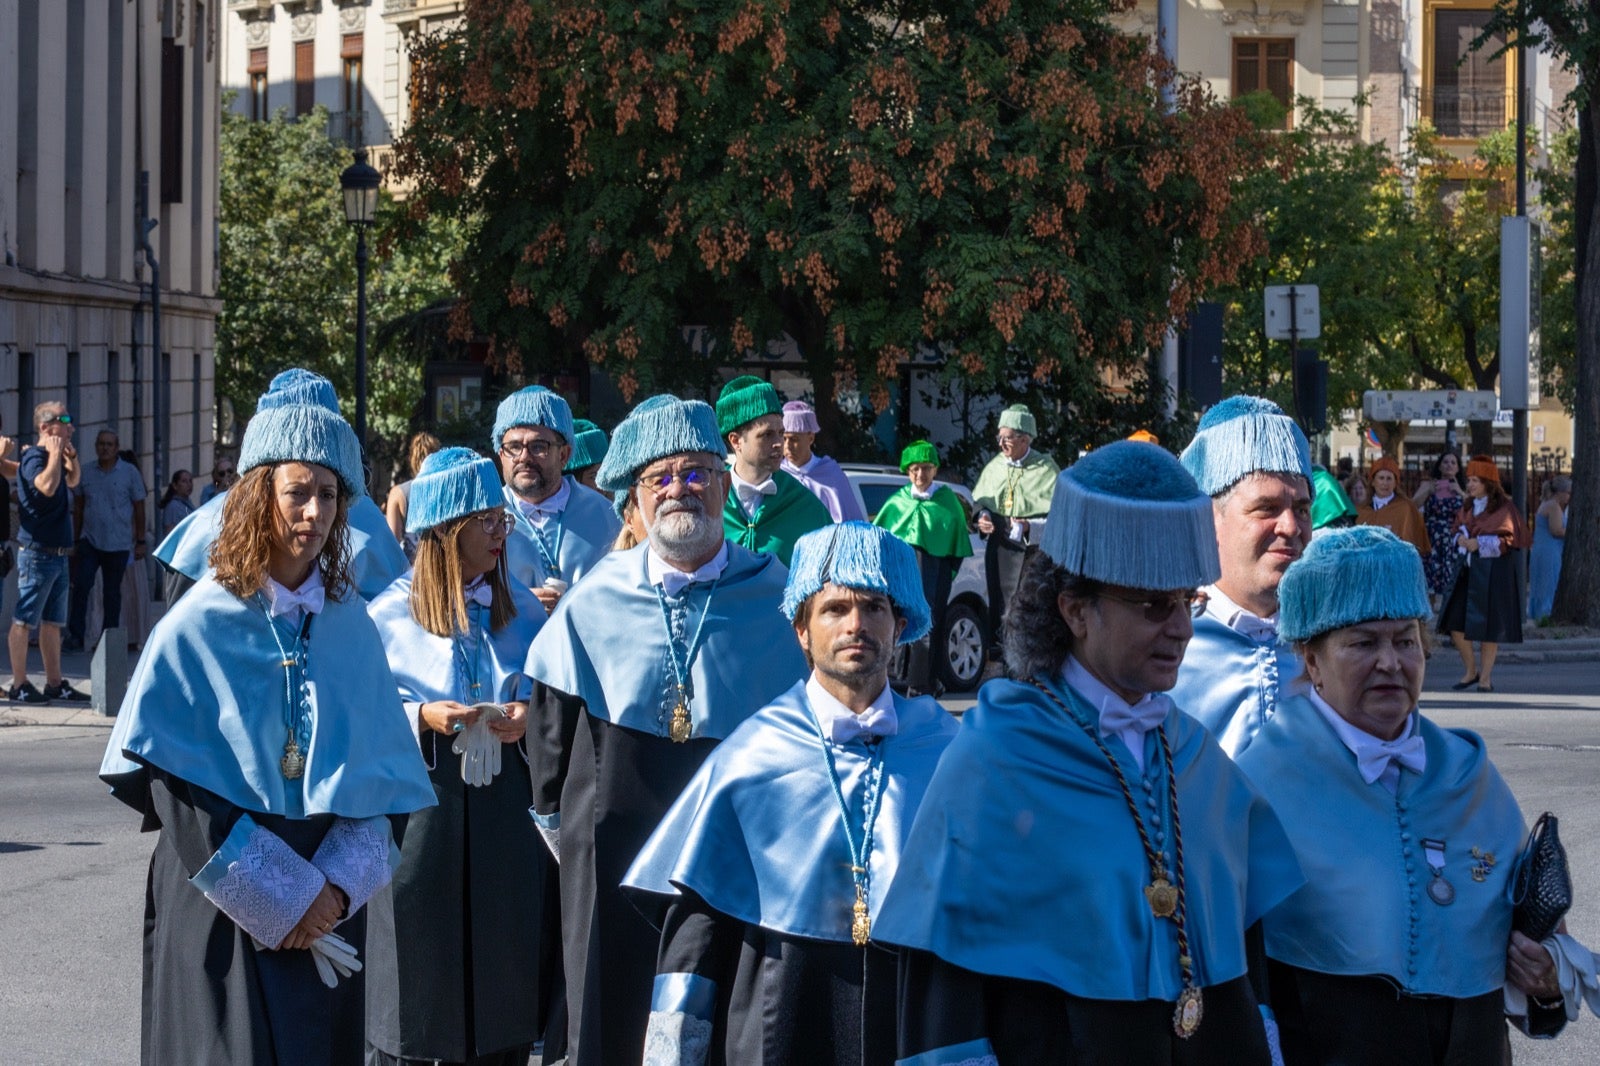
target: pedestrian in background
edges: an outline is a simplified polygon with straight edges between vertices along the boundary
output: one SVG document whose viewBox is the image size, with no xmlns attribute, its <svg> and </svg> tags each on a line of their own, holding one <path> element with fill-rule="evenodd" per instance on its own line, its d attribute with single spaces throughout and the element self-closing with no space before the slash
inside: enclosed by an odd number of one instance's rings
<svg viewBox="0 0 1600 1066">
<path fill-rule="evenodd" d="M 0 434 L 0 481 L 5 485 L 0 494 L 0 582 L 8 575 L 15 564 L 15 554 L 11 543 L 12 533 L 12 522 L 11 511 L 14 494 L 12 482 L 18 472 L 18 462 L 12 455 L 17 443 L 13 438 Z"/>
<path fill-rule="evenodd" d="M 73 549 L 73 525 L 68 500 L 81 475 L 79 459 L 72 443 L 73 420 L 61 402 L 45 402 L 36 407 L 33 416 L 39 443 L 24 450 L 19 458 L 16 484 L 19 508 L 18 596 L 7 642 L 13 678 L 6 697 L 16 703 L 41 704 L 56 700 L 85 703 L 90 697 L 65 682 L 61 670 L 62 630 L 68 622 L 69 564 Z M 47 684 L 42 692 L 30 683 L 27 673 L 29 633 L 36 626 L 39 630 L 39 646 Z"/>
<path fill-rule="evenodd" d="M 210 482 L 202 488 L 199 502 L 202 507 L 214 497 L 224 493 L 236 483 L 238 479 L 234 460 L 226 456 L 219 455 L 214 461 Z"/>
<path fill-rule="evenodd" d="M 1448 451 L 1439 455 L 1433 462 L 1429 477 L 1418 486 L 1412 500 L 1422 511 L 1426 531 L 1430 540 L 1430 552 L 1423 562 L 1432 604 L 1437 611 L 1453 587 L 1460 564 L 1460 557 L 1454 543 L 1456 516 L 1466 499 L 1466 488 L 1459 457 L 1453 452 Z"/>
<path fill-rule="evenodd" d="M 565 468 L 565 473 L 571 475 L 579 484 L 597 491 L 596 476 L 609 447 L 607 435 L 598 425 L 586 419 L 574 419 L 572 451 Z"/>
<path fill-rule="evenodd" d="M 1535 515 L 1533 540 L 1529 569 L 1529 618 L 1538 621 L 1549 617 L 1553 609 L 1553 603 L 1561 572 L 1567 513 L 1572 493 L 1571 479 L 1565 475 L 1558 475 L 1547 480 L 1542 490 L 1542 501 Z"/>
<path fill-rule="evenodd" d="M 175 472 L 158 504 L 158 511 L 160 527 L 159 534 L 162 538 L 173 528 L 196 509 L 191 497 L 193 490 L 193 478 L 191 472 L 185 469 L 181 469 Z"/>
<path fill-rule="evenodd" d="M 791 401 L 783 404 L 783 458 L 779 468 L 794 477 L 824 504 L 835 522 L 865 519 L 855 493 L 836 460 L 813 452 L 813 446 L 820 427 L 814 409 L 805 401 Z"/>
<path fill-rule="evenodd" d="M 985 564 L 988 587 L 989 639 L 994 649 L 999 647 L 1006 605 L 1020 580 L 1032 533 L 1031 523 L 1048 513 L 1059 469 L 1049 456 L 1030 447 L 1038 432 L 1035 418 L 1025 405 L 1015 404 L 1000 413 L 997 440 L 1000 451 L 983 469 L 972 492 L 977 510 L 976 527 L 986 540 Z"/>
<path fill-rule="evenodd" d="M 1426 558 L 1431 552 L 1431 544 L 1422 513 L 1412 500 L 1399 492 L 1400 468 L 1394 459 L 1384 455 L 1373 463 L 1368 473 L 1371 490 L 1370 502 L 1366 507 L 1358 507 L 1358 524 L 1380 526 L 1389 529 L 1416 549 L 1420 558 Z"/>
<path fill-rule="evenodd" d="M 425 459 L 442 447 L 440 440 L 430 433 L 424 431 L 413 434 L 408 443 L 407 454 L 407 469 L 411 477 L 394 485 L 387 496 L 385 510 L 387 524 L 409 560 L 414 561 L 418 537 L 406 532 L 410 490 L 412 482 Z"/>
<path fill-rule="evenodd" d="M 1453 543 L 1465 562 L 1440 616 L 1439 632 L 1448 633 L 1463 663 L 1462 678 L 1452 686 L 1456 691 L 1476 686 L 1479 692 L 1493 692 L 1492 675 L 1500 643 L 1522 643 L 1524 592 L 1521 555 L 1525 530 L 1514 505 L 1501 486 L 1498 467 L 1490 456 L 1478 455 L 1469 460 L 1466 468 L 1468 501 L 1458 513 Z M 1473 642 L 1479 642 L 1480 658 L 1474 657 Z"/>
<path fill-rule="evenodd" d="M 79 535 L 76 546 L 69 630 L 64 650 L 84 650 L 88 603 L 97 575 L 102 583 L 102 630 L 122 626 L 123 581 L 130 562 L 144 559 L 147 549 L 144 503 L 147 493 L 140 470 L 119 455 L 117 434 L 108 429 L 98 432 L 95 442 L 96 461 L 84 467 L 79 480 L 75 519 Z"/>
</svg>

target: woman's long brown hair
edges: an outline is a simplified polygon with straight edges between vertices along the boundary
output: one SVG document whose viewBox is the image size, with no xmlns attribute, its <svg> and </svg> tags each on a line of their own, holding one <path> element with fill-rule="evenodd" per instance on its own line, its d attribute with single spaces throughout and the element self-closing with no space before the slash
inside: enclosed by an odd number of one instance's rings
<svg viewBox="0 0 1600 1066">
<path fill-rule="evenodd" d="M 274 479 L 277 463 L 252 469 L 225 495 L 221 530 L 208 555 L 218 583 L 240 599 L 251 597 L 264 587 L 273 544 L 276 505 Z M 341 484 L 337 511 L 318 559 L 327 596 L 341 600 L 353 584 L 350 575 L 350 551 L 348 533 L 348 496 Z"/>
<path fill-rule="evenodd" d="M 413 618 L 428 632 L 439 637 L 450 637 L 456 633 L 465 633 L 470 627 L 458 541 L 461 532 L 468 522 L 480 521 L 481 511 L 449 521 L 426 531 L 419 540 L 412 576 L 410 607 Z M 513 619 L 517 613 L 511 597 L 505 555 L 503 551 L 496 565 L 484 578 L 494 593 L 490 609 L 490 629 L 497 632 Z"/>
</svg>

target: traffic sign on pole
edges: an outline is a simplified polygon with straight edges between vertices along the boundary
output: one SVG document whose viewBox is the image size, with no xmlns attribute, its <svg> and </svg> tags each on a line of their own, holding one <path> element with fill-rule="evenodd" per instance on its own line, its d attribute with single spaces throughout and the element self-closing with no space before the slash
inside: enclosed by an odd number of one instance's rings
<svg viewBox="0 0 1600 1066">
<path fill-rule="evenodd" d="M 1320 314 L 1319 291 L 1316 285 L 1300 285 L 1266 286 L 1264 295 L 1266 337 L 1270 340 L 1287 340 L 1296 341 L 1320 337 Z"/>
<path fill-rule="evenodd" d="M 1367 390 L 1363 396 L 1363 411 L 1366 417 L 1375 421 L 1396 422 L 1418 420 L 1492 421 L 1498 412 L 1498 397 L 1491 390 Z"/>
</svg>

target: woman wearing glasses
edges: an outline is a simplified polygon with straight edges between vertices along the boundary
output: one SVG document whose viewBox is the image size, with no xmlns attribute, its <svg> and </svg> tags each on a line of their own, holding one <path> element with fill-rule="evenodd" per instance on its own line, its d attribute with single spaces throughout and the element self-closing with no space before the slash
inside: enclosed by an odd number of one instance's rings
<svg viewBox="0 0 1600 1066">
<path fill-rule="evenodd" d="M 1030 559 L 1008 613 L 1004 647 L 1012 680 L 990 681 L 941 760 L 914 822 L 873 938 L 902 947 L 899 1053 L 903 1062 L 983 1066 L 1074 1066 L 1085 1063 L 1181 1063 L 1191 1066 L 1265 1066 L 1274 1060 L 1258 994 L 1261 972 L 1246 931 L 1302 882 L 1289 842 L 1272 811 L 1208 733 L 1168 698 L 1191 635 L 1195 589 L 1216 580 L 1220 571 L 1210 500 L 1175 459 L 1155 445 L 1128 441 L 1095 450 L 1059 477 L 1038 554 Z"/>
<path fill-rule="evenodd" d="M 372 601 L 369 612 L 379 628 L 403 702 L 411 716 L 439 805 L 412 817 L 391 892 L 374 901 L 369 953 L 368 1063 L 526 1063 L 540 1028 L 549 982 L 541 982 L 541 923 L 548 858 L 528 810 L 531 788 L 525 745 L 527 684 L 520 671 L 529 645 L 547 616 L 531 592 L 508 579 L 503 549 L 512 526 L 494 462 L 458 446 L 428 455 L 411 485 L 406 530 L 419 536 L 415 568 Z"/>
</svg>

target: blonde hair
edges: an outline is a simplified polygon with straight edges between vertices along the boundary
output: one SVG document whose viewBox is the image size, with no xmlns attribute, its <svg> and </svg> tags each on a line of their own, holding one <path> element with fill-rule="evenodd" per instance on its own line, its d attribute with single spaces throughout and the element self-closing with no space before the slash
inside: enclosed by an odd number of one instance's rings
<svg viewBox="0 0 1600 1066">
<path fill-rule="evenodd" d="M 612 547 L 613 551 L 630 550 L 644 541 L 638 536 L 635 525 L 637 513 L 637 503 L 634 491 L 631 487 L 627 492 L 626 499 L 621 513 L 622 527 Z"/>
<path fill-rule="evenodd" d="M 430 433 L 423 431 L 413 435 L 409 441 L 408 462 L 411 478 L 416 477 L 424 460 L 430 455 L 440 450 L 442 446 L 440 440 Z"/>
<path fill-rule="evenodd" d="M 264 587 L 274 539 L 276 501 L 273 482 L 278 463 L 252 468 L 224 497 L 222 527 L 208 555 L 218 583 L 240 599 L 251 597 Z M 341 482 L 339 489 L 337 511 L 318 559 L 327 596 L 340 600 L 352 586 L 347 516 L 349 497 Z"/>
<path fill-rule="evenodd" d="M 474 512 L 429 529 L 420 536 L 413 568 L 410 608 L 413 619 L 430 633 L 441 638 L 467 632 L 470 627 L 458 542 L 460 533 L 469 521 L 478 521 L 482 512 Z M 484 578 L 494 594 L 490 609 L 490 631 L 499 631 L 517 615 L 511 596 L 505 556 L 503 552 L 495 567 Z"/>
</svg>

